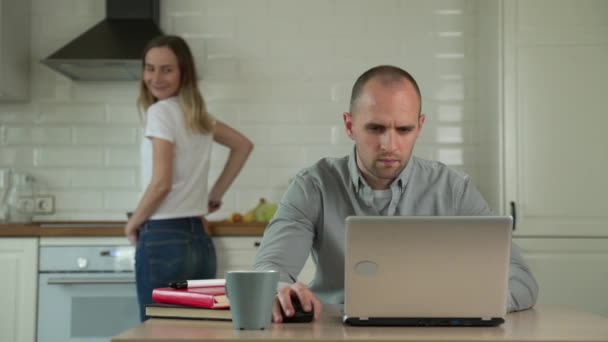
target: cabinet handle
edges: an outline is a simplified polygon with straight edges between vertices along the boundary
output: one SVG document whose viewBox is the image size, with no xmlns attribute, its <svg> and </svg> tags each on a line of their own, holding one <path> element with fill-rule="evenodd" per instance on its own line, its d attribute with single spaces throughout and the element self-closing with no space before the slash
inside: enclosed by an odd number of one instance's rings
<svg viewBox="0 0 608 342">
<path fill-rule="evenodd" d="M 516 207 L 516 203 L 513 201 L 511 201 L 510 204 L 511 215 L 513 219 L 513 223 L 512 230 L 515 231 L 516 227 L 517 218 Z"/>
<path fill-rule="evenodd" d="M 261 242 L 257 241 L 255 242 L 254 243 L 254 247 L 259 247 L 261 244 Z"/>
<path fill-rule="evenodd" d="M 135 279 L 132 277 L 101 278 L 89 277 L 60 277 L 56 278 L 49 278 L 46 284 L 53 285 L 64 285 L 87 284 L 131 284 L 135 283 Z"/>
</svg>

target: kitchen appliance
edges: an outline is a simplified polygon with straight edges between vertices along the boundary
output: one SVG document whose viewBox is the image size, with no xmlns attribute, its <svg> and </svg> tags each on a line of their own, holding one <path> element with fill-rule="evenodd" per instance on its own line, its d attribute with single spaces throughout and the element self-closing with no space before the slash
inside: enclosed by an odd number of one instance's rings
<svg viewBox="0 0 608 342">
<path fill-rule="evenodd" d="M 45 245 L 41 244 L 39 256 L 39 284 L 37 338 L 38 342 L 62 341 L 67 342 L 106 342 L 113 336 L 139 323 L 139 316 L 134 275 L 134 247 L 126 245 L 63 245 L 59 244 Z"/>
<path fill-rule="evenodd" d="M 162 33 L 158 26 L 159 20 L 159 0 L 106 0 L 106 18 L 43 60 L 41 62 L 74 80 L 92 81 L 139 80 L 141 72 L 141 54 L 148 41 Z"/>
</svg>

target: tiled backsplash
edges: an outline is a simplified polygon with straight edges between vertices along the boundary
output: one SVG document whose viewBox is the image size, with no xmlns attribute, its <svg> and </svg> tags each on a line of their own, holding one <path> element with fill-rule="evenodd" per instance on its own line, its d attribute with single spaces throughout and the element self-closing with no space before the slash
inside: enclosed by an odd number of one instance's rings
<svg viewBox="0 0 608 342">
<path fill-rule="evenodd" d="M 165 32 L 179 34 L 186 38 L 196 56 L 203 93 L 213 114 L 246 134 L 256 144 L 251 159 L 224 199 L 224 207 L 212 219 L 220 218 L 235 210 L 244 211 L 254 206 L 261 196 L 277 202 L 296 172 L 325 156 L 340 156 L 349 152 L 352 144 L 345 135 L 341 115 L 348 107 L 351 86 L 358 75 L 370 67 L 381 64 L 395 64 L 411 72 L 420 82 L 427 121 L 416 150 L 418 156 L 440 160 L 470 173 L 491 204 L 497 203 L 495 150 L 497 145 L 497 103 L 487 99 L 488 88 L 496 90 L 479 72 L 478 63 L 493 38 L 480 27 L 479 1 L 375 0 L 223 0 L 189 1 L 161 1 L 161 26 Z M 135 102 L 138 82 L 74 82 L 40 64 L 40 60 L 103 18 L 105 8 L 100 0 L 32 0 L 32 69 L 30 102 L 22 104 L 0 104 L 0 168 L 9 167 L 29 172 L 48 186 L 48 191 L 56 196 L 56 214 L 38 219 L 51 220 L 120 220 L 136 205 L 140 191 L 138 149 L 141 133 Z M 214 150 L 211 183 L 218 174 L 228 152 L 218 145 Z"/>
</svg>

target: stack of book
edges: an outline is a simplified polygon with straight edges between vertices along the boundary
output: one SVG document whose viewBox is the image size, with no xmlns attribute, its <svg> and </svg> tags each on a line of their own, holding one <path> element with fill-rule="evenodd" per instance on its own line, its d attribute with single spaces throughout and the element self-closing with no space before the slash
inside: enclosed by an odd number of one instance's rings
<svg viewBox="0 0 608 342">
<path fill-rule="evenodd" d="M 196 281 L 196 285 L 183 288 L 166 287 L 153 289 L 152 298 L 154 303 L 146 305 L 146 316 L 153 318 L 170 318 L 203 319 L 212 320 L 231 321 L 232 317 L 229 309 L 230 305 L 225 293 L 225 279 L 211 279 L 207 281 Z"/>
</svg>

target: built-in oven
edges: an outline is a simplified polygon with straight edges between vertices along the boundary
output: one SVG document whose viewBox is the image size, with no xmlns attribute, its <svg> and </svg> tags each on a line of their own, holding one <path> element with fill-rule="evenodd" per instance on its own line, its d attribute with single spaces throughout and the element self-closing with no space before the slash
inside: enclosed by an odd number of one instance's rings
<svg viewBox="0 0 608 342">
<path fill-rule="evenodd" d="M 134 276 L 134 248 L 130 246 L 107 245 L 103 246 L 41 246 L 39 256 L 39 284 L 37 338 L 38 342 L 64 341 L 69 342 L 88 342 L 109 341 L 111 337 L 139 323 L 138 309 Z"/>
</svg>

